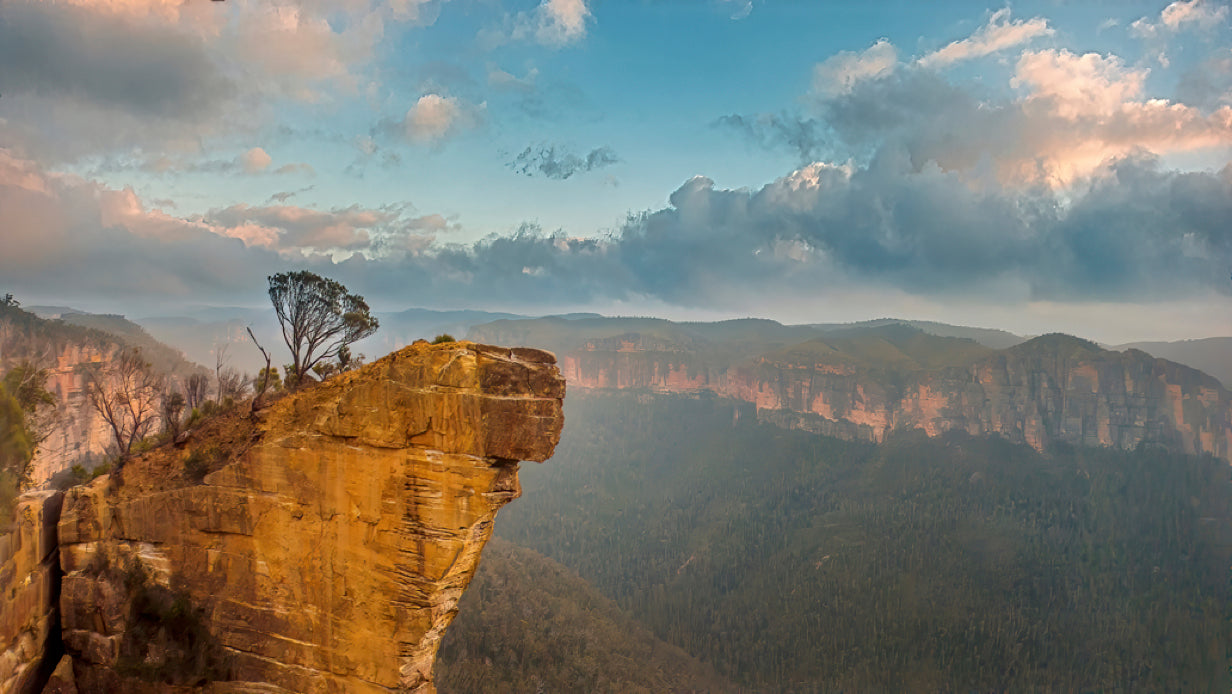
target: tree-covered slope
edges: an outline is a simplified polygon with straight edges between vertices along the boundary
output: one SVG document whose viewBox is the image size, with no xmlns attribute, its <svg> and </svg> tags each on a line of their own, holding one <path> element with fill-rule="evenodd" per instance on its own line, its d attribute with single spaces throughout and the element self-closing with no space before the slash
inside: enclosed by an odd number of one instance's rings
<svg viewBox="0 0 1232 694">
<path fill-rule="evenodd" d="M 1048 690 L 1224 691 L 1228 690 L 1230 466 L 1211 457 L 1180 456 L 1152 447 L 1129 452 L 1063 447 L 1043 453 L 995 439 L 898 433 L 883 445 L 847 442 L 760 424 L 730 401 L 627 393 L 574 393 L 566 400 L 567 429 L 552 463 L 523 470 L 524 500 L 504 511 L 497 534 L 541 552 L 573 569 L 666 642 L 676 644 L 752 692 Z"/>
<path fill-rule="evenodd" d="M 660 641 L 572 571 L 534 551 L 494 538 L 484 549 L 482 563 L 460 603 L 459 614 L 447 632 L 436 664 L 437 687 L 441 694 L 547 692 L 677 693 L 692 692 L 720 693 L 737 691 L 733 685 L 678 648 Z"/>
</svg>

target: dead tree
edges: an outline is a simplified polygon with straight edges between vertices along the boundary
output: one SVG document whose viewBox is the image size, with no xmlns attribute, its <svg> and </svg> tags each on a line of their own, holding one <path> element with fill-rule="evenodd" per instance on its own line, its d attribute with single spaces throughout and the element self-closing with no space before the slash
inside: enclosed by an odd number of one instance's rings
<svg viewBox="0 0 1232 694">
<path fill-rule="evenodd" d="M 121 461 L 130 454 L 134 446 L 154 430 L 158 422 L 165 390 L 164 381 L 141 356 L 140 349 L 122 349 L 108 364 L 88 366 L 85 371 L 87 395 L 92 406 L 106 422 L 112 433 Z"/>
<path fill-rule="evenodd" d="M 188 378 L 185 385 L 185 404 L 190 412 L 205 403 L 209 386 L 208 375 L 203 372 L 194 372 Z"/>
<path fill-rule="evenodd" d="M 271 364 L 271 356 L 258 342 L 250 326 L 247 329 L 248 333 L 254 344 L 260 351 L 265 361 L 265 367 L 262 371 L 257 391 L 253 398 L 251 410 L 254 412 L 260 407 L 262 399 L 268 386 Z"/>
</svg>

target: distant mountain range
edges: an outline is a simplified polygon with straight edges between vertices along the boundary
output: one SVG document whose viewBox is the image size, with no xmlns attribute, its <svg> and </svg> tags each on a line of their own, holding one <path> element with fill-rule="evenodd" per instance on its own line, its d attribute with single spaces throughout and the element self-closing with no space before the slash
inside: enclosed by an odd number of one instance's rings
<svg viewBox="0 0 1232 694">
<path fill-rule="evenodd" d="M 1059 334 L 1041 336 L 1000 349 L 976 341 L 975 336 L 1003 345 L 1012 338 L 1006 333 L 888 320 L 852 325 L 785 326 L 765 319 L 682 324 L 658 319 L 543 319 L 498 321 L 473 328 L 469 337 L 482 342 L 540 345 L 556 351 L 569 386 L 593 389 L 642 389 L 658 392 L 711 393 L 751 404 L 760 419 L 843 438 L 882 441 L 891 430 L 920 428 L 932 435 L 959 429 L 973 435 L 996 434 L 1043 449 L 1060 442 L 1130 448 L 1150 442 L 1188 453 L 1209 453 L 1232 460 L 1232 395 L 1217 379 L 1190 367 L 1137 350 L 1111 351 L 1087 340 Z M 925 329 L 964 335 L 943 337 Z"/>
</svg>

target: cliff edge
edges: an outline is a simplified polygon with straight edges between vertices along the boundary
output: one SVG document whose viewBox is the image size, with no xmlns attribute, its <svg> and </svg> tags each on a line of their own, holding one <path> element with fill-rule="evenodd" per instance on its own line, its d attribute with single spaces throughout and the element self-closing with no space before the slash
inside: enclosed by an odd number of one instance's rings
<svg viewBox="0 0 1232 694">
<path fill-rule="evenodd" d="M 531 349 L 508 349 L 464 342 L 433 346 L 420 342 L 355 371 L 295 393 L 254 414 L 237 411 L 210 421 L 177 442 L 129 461 L 120 472 L 66 492 L 58 526 L 62 635 L 79 691 L 140 692 L 279 692 L 294 693 L 433 692 L 432 671 L 437 648 L 491 533 L 496 510 L 519 495 L 518 460 L 544 461 L 551 456 L 563 426 L 564 383 L 550 353 Z"/>
</svg>

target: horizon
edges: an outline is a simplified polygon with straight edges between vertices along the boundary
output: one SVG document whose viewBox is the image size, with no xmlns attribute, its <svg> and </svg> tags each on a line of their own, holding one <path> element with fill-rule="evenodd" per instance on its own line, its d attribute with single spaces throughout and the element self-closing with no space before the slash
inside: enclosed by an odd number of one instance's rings
<svg viewBox="0 0 1232 694">
<path fill-rule="evenodd" d="M 688 3 L 597 3 L 592 0 L 427 0 L 259 3 L 248 0 L 131 0 L 111 2 L 13 0 L 0 8 L 0 241 L 0 289 L 28 305 L 67 305 L 87 312 L 156 317 L 215 307 L 263 307 L 266 275 L 299 267 L 338 279 L 380 313 L 422 308 L 544 315 L 583 312 L 701 321 L 756 317 L 792 324 L 856 322 L 886 315 L 1033 335 L 1062 332 L 1108 344 L 1232 336 L 1232 7 L 1223 0 L 1090 4 L 949 2 L 936 4 L 700 0 Z"/>
</svg>

